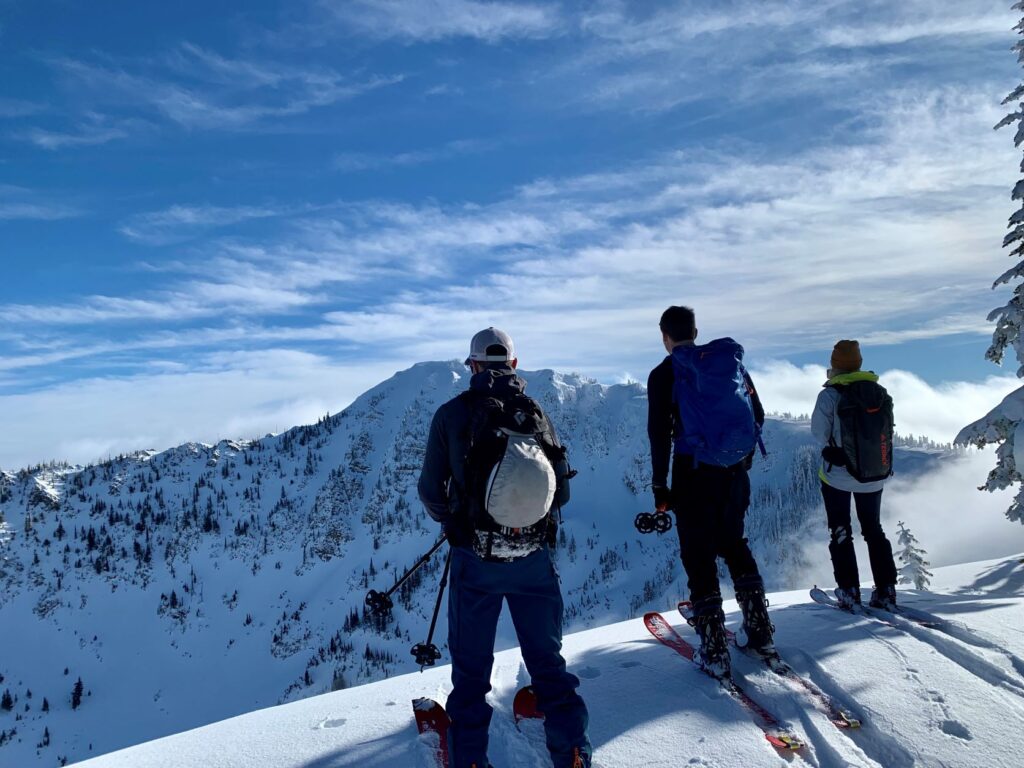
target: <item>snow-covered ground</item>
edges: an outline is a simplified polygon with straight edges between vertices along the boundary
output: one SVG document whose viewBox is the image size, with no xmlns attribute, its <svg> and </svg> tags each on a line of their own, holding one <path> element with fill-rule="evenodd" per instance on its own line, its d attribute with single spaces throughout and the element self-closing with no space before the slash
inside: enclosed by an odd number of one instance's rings
<svg viewBox="0 0 1024 768">
<path fill-rule="evenodd" d="M 718 766 L 722 768 L 799 764 L 818 766 L 928 766 L 1012 768 L 1022 765 L 1024 742 L 1024 558 L 1014 558 L 938 569 L 932 592 L 903 592 L 901 600 L 955 622 L 950 634 L 911 625 L 902 630 L 811 603 L 803 589 L 770 596 L 780 650 L 792 665 L 864 718 L 863 729 L 840 732 L 811 703 L 754 662 L 734 653 L 735 665 L 751 693 L 789 723 L 808 745 L 798 756 L 777 754 L 746 714 L 708 678 L 650 637 L 639 618 L 567 636 L 565 652 L 591 710 L 591 737 L 596 748 L 595 764 L 607 768 L 647 766 Z M 82 768 L 183 768 L 187 766 L 265 768 L 416 768 L 429 765 L 427 748 L 414 729 L 410 704 L 414 697 L 431 696 L 443 702 L 449 689 L 449 667 L 440 667 L 252 713 L 86 761 Z M 510 713 L 513 694 L 528 679 L 517 649 L 497 654 L 492 683 L 491 761 L 499 768 L 550 766 L 538 730 L 516 731 Z M 673 624 L 683 624 L 670 605 L 657 604 Z M 739 619 L 735 604 L 729 603 L 731 623 Z"/>
</svg>

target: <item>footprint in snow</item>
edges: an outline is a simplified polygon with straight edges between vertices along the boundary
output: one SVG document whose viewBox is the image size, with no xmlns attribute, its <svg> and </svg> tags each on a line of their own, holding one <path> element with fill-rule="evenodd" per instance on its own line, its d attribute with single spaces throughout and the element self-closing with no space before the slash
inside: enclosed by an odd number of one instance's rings
<svg viewBox="0 0 1024 768">
<path fill-rule="evenodd" d="M 640 665 L 640 662 L 634 661 L 621 662 L 620 666 L 627 669 L 635 667 Z"/>
<path fill-rule="evenodd" d="M 956 738 L 966 741 L 971 741 L 973 737 L 969 730 L 960 722 L 953 720 L 944 720 L 940 725 L 941 730 L 945 733 Z"/>
<path fill-rule="evenodd" d="M 337 728 L 346 724 L 347 720 L 343 718 L 338 718 L 336 719 L 326 719 L 320 722 L 315 728 L 315 730 L 321 730 L 331 728 Z"/>
<path fill-rule="evenodd" d="M 601 676 L 600 670 L 591 666 L 581 668 L 577 671 L 577 675 L 585 679 L 595 679 Z"/>
</svg>

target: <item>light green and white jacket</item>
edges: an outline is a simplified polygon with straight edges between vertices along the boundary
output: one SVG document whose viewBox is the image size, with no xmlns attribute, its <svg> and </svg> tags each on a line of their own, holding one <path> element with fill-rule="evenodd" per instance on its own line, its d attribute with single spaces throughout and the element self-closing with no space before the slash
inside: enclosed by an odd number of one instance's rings
<svg viewBox="0 0 1024 768">
<path fill-rule="evenodd" d="M 840 399 L 840 392 L 829 384 L 848 384 L 860 381 L 878 382 L 878 376 L 869 370 L 836 375 L 829 379 L 818 396 L 811 421 L 811 432 L 822 447 L 828 446 L 830 436 L 836 445 L 842 445 L 841 426 L 837 411 Z M 825 483 L 839 490 L 862 493 L 869 493 L 882 490 L 885 480 L 863 483 L 853 478 L 845 468 L 833 465 L 830 470 L 823 459 L 819 471 L 819 478 Z"/>
</svg>

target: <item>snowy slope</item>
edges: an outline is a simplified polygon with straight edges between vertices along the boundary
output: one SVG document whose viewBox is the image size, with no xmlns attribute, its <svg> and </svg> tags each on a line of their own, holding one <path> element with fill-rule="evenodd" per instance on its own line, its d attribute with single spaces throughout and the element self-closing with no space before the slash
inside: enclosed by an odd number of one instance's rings
<svg viewBox="0 0 1024 768">
<path fill-rule="evenodd" d="M 643 766 L 718 766 L 722 768 L 799 764 L 822 766 L 939 766 L 1009 768 L 1021 765 L 1024 737 L 1024 561 L 1018 558 L 939 570 L 934 593 L 904 593 L 906 602 L 956 621 L 963 641 L 933 630 L 915 629 L 907 632 L 810 603 L 802 590 L 771 596 L 780 649 L 789 662 L 865 718 L 860 731 L 841 732 L 797 694 L 749 660 L 738 656 L 737 665 L 751 693 L 789 722 L 809 745 L 802 757 L 780 757 L 743 712 L 706 677 L 650 637 L 638 619 L 574 634 L 564 643 L 571 669 L 582 678 L 581 690 L 590 705 L 596 764 L 608 768 Z M 442 667 L 254 713 L 82 763 L 83 768 L 172 768 L 203 765 L 212 768 L 384 768 L 429 766 L 411 719 L 410 699 L 426 695 L 445 700 L 449 669 Z M 510 708 L 514 691 L 528 680 L 517 649 L 497 655 L 491 698 L 497 712 L 491 726 L 491 759 L 498 768 L 549 766 L 538 731 L 517 732 L 511 724 Z M 682 623 L 668 605 L 658 604 L 674 624 Z M 738 621 L 734 604 L 729 604 L 731 622 Z"/>
<path fill-rule="evenodd" d="M 162 453 L 145 452 L 82 468 L 56 465 L 0 474 L 0 508 L 10 530 L 0 550 L 0 690 L 12 693 L 13 711 L 0 711 L 0 765 L 55 765 L 59 758 L 77 760 L 242 713 L 415 669 L 407 649 L 425 635 L 441 560 L 435 560 L 399 594 L 393 623 L 382 626 L 364 616 L 361 602 L 368 587 L 382 588 L 432 543 L 438 531 L 422 512 L 414 492 L 427 428 L 436 407 L 466 387 L 466 369 L 457 363 L 423 363 L 371 389 L 341 414 L 261 440 L 184 445 Z M 639 615 L 645 607 L 684 595 L 675 535 L 641 537 L 632 526 L 633 516 L 649 508 L 645 389 L 638 385 L 604 386 L 577 376 L 544 371 L 526 374 L 531 391 L 551 414 L 579 473 L 567 511 L 559 557 L 570 629 L 584 629 Z M 770 456 L 755 463 L 748 534 L 773 589 L 798 584 L 811 552 L 821 558 L 825 533 L 815 474 L 817 459 L 805 421 L 772 419 L 765 429 Z M 957 458 L 934 449 L 900 450 L 896 461 L 905 477 Z M 82 679 L 82 706 L 72 709 L 71 690 Z M 514 644 L 507 622 L 499 632 L 500 648 Z"/>
</svg>

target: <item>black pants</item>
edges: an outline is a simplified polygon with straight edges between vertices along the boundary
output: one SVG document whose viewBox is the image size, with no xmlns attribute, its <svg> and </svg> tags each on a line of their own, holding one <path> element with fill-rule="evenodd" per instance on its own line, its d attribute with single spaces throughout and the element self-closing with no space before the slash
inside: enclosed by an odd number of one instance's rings
<svg viewBox="0 0 1024 768">
<path fill-rule="evenodd" d="M 875 586 L 896 585 L 897 573 L 891 545 L 880 524 L 881 490 L 871 493 L 854 493 L 839 490 L 823 483 L 822 491 L 831 538 L 829 546 L 837 587 L 847 589 L 860 585 L 860 580 L 852 535 L 851 516 L 851 495 L 853 496 L 862 533 L 868 548 L 870 564 Z"/>
<path fill-rule="evenodd" d="M 727 468 L 699 464 L 695 469 L 689 457 L 681 457 L 673 465 L 673 504 L 676 515 L 682 563 L 687 574 L 691 602 L 695 603 L 720 591 L 717 569 L 717 557 L 724 559 L 737 589 L 761 588 L 763 583 L 744 533 L 744 518 L 750 499 L 750 481 L 743 463 Z"/>
</svg>

